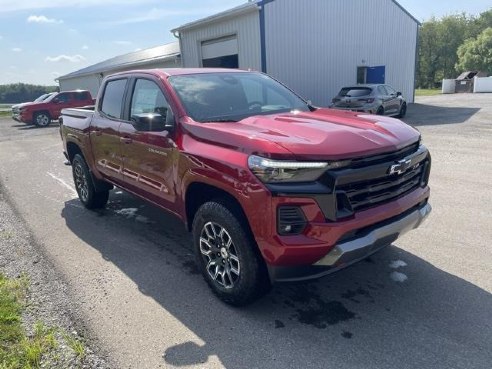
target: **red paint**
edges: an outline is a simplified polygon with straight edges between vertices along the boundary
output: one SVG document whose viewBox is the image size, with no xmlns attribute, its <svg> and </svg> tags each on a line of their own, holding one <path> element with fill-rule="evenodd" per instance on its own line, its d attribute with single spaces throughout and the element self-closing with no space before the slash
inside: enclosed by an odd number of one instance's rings
<svg viewBox="0 0 492 369">
<path fill-rule="evenodd" d="M 113 183 L 176 214 L 185 222 L 193 222 L 186 216 L 186 191 L 192 183 L 203 183 L 225 191 L 236 199 L 242 207 L 264 259 L 271 265 L 301 265 L 314 263 L 328 253 L 343 235 L 349 231 L 370 225 L 400 214 L 429 198 L 429 187 L 419 189 L 395 201 L 360 212 L 348 220 L 332 223 L 326 221 L 316 201 L 306 198 L 274 197 L 250 171 L 247 164 L 248 155 L 254 154 L 276 159 L 303 160 L 331 160 L 355 158 L 395 151 L 417 141 L 420 133 L 397 119 L 329 109 L 320 109 L 314 112 L 292 113 L 251 117 L 236 123 L 197 123 L 190 118 L 167 80 L 170 75 L 222 72 L 218 69 L 175 69 L 125 72 L 118 74 L 118 78 L 125 77 L 144 76 L 157 82 L 165 93 L 176 117 L 176 127 L 170 132 L 136 132 L 130 123 L 106 119 L 96 109 L 90 127 L 79 127 L 79 131 L 70 129 L 70 116 L 64 117 L 63 135 L 66 149 L 69 142 L 77 143 L 96 177 Z M 276 208 L 281 204 L 299 205 L 303 211 L 309 223 L 303 234 L 298 236 L 278 236 L 276 228 Z M 134 179 L 138 172 L 146 178 L 142 183 Z M 123 137 L 132 138 L 131 145 L 119 140 Z M 157 155 L 149 149 L 161 151 L 161 155 Z M 67 136 L 67 131 L 75 136 Z"/>
</svg>

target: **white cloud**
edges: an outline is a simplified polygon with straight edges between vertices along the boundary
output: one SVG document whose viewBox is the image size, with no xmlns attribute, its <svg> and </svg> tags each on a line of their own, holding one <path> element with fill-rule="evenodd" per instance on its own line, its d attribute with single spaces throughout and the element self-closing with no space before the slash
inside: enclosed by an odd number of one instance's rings
<svg viewBox="0 0 492 369">
<path fill-rule="evenodd" d="M 27 18 L 27 22 L 30 23 L 45 23 L 58 24 L 63 23 L 63 20 L 59 20 L 52 18 L 47 18 L 46 16 L 42 15 L 31 15 Z"/>
<path fill-rule="evenodd" d="M 15 52 L 22 52 L 22 49 L 17 47 L 15 48 L 13 48 L 12 51 Z"/>
<path fill-rule="evenodd" d="M 114 41 L 115 44 L 120 45 L 130 45 L 133 43 L 130 41 L 123 41 L 119 40 L 121 41 Z"/>
<path fill-rule="evenodd" d="M 83 50 L 88 50 L 89 49 L 88 45 L 84 45 L 80 48 Z"/>
<path fill-rule="evenodd" d="M 72 8 L 77 7 L 84 8 L 94 6 L 101 6 L 116 5 L 120 6 L 125 5 L 140 5 L 142 4 L 156 2 L 156 0 L 107 0 L 103 1 L 99 0 L 21 0 L 23 1 L 15 0 L 1 0 L 0 13 L 23 10 L 45 9 L 50 8 Z"/>
<path fill-rule="evenodd" d="M 62 54 L 54 57 L 46 57 L 45 61 L 48 62 L 66 62 L 77 63 L 85 61 L 87 59 L 83 56 L 78 54 L 70 56 L 71 55 L 66 55 Z"/>
</svg>

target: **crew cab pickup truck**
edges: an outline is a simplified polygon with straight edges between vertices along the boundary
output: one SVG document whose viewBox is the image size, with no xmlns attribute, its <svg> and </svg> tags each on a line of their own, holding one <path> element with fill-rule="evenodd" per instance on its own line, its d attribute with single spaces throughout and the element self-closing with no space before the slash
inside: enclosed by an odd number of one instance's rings
<svg viewBox="0 0 492 369">
<path fill-rule="evenodd" d="M 66 91 L 52 94 L 44 100 L 19 105 L 12 108 L 12 117 L 14 120 L 28 124 L 34 124 L 40 127 L 45 127 L 49 125 L 52 120 L 57 120 L 59 117 L 62 109 L 89 106 L 94 104 L 94 100 L 89 91 L 81 90 L 75 91 Z"/>
<path fill-rule="evenodd" d="M 115 185 L 178 216 L 192 233 L 197 265 L 214 293 L 225 302 L 236 306 L 249 303 L 266 292 L 273 282 L 302 280 L 324 276 L 365 258 L 394 241 L 404 233 L 418 227 L 431 211 L 428 183 L 432 159 L 417 130 L 393 118 L 314 107 L 278 82 L 263 73 L 218 69 L 164 69 L 126 72 L 106 77 L 101 86 L 94 110 L 66 109 L 62 111 L 60 130 L 66 156 L 72 167 L 74 182 L 81 202 L 87 209 L 102 208 L 107 203 L 109 192 Z"/>
</svg>

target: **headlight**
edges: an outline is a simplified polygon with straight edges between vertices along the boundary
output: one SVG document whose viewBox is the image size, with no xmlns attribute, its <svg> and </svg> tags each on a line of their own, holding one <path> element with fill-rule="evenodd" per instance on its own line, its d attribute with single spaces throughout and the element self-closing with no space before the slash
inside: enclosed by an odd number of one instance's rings
<svg viewBox="0 0 492 369">
<path fill-rule="evenodd" d="M 308 162 L 286 161 L 280 161 L 263 158 L 258 156 L 253 155 L 248 158 L 248 165 L 251 171 L 264 183 L 291 182 L 311 182 L 317 179 L 328 169 L 336 169 L 348 165 L 351 161 L 327 162 Z"/>
</svg>

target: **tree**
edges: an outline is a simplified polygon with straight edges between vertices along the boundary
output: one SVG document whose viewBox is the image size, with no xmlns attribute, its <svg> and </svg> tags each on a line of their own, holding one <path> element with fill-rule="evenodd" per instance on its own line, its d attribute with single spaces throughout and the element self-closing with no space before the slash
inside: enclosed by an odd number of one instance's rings
<svg viewBox="0 0 492 369">
<path fill-rule="evenodd" d="M 477 71 L 482 71 L 492 75 L 492 26 L 486 29 L 474 39 L 468 39 L 464 44 L 460 46 L 457 53 L 459 60 L 455 68 L 462 71 L 470 70 Z"/>
</svg>

